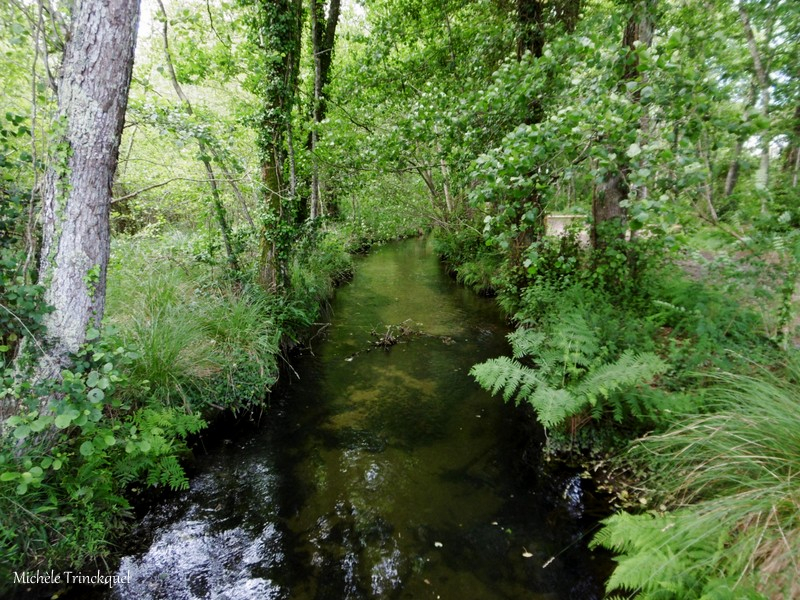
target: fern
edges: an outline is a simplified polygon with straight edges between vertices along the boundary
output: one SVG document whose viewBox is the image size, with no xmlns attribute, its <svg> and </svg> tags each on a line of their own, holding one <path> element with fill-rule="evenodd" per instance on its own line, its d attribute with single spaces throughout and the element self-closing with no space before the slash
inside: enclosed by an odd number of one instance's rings
<svg viewBox="0 0 800 600">
<path fill-rule="evenodd" d="M 564 354 L 564 365 L 576 367 L 589 367 L 592 359 L 596 357 L 600 349 L 600 344 L 596 332 L 591 328 L 582 315 L 574 311 L 569 311 L 559 316 L 548 333 L 549 343 L 552 347 L 557 348 Z"/>
<path fill-rule="evenodd" d="M 513 358 L 501 357 L 473 366 L 470 373 L 482 387 L 494 394 L 502 393 L 504 401 L 527 402 L 533 407 L 541 424 L 547 428 L 557 427 L 573 416 L 589 408 L 593 417 L 599 420 L 607 410 L 619 421 L 624 417 L 625 405 L 617 393 L 650 380 L 667 369 L 667 365 L 655 354 L 626 351 L 612 363 L 604 360 L 607 350 L 601 344 L 596 333 L 582 316 L 575 312 L 568 312 L 557 320 L 545 332 L 522 327 L 508 336 L 512 346 Z M 527 366 L 520 361 L 528 358 L 534 366 Z"/>
<path fill-rule="evenodd" d="M 167 486 L 174 490 L 184 489 L 188 488 L 188 481 L 177 457 L 187 450 L 185 441 L 186 437 L 201 430 L 206 424 L 198 416 L 170 407 L 140 409 L 136 414 L 130 431 L 131 436 L 124 445 L 124 452 L 114 464 L 115 475 L 124 486 L 142 477 L 151 486 Z"/>
<path fill-rule="evenodd" d="M 470 374 L 477 380 L 480 385 L 495 395 L 501 391 L 506 402 L 514 399 L 517 404 L 528 398 L 534 389 L 542 383 L 534 370 L 509 357 L 498 357 L 472 367 Z"/>
<path fill-rule="evenodd" d="M 585 404 L 583 399 L 572 394 L 567 389 L 557 389 L 544 385 L 538 388 L 535 393 L 528 398 L 528 402 L 532 405 L 536 412 L 539 420 L 545 428 L 552 428 L 562 423 L 571 416 L 581 411 Z"/>
<path fill-rule="evenodd" d="M 544 343 L 545 339 L 545 334 L 530 328 L 520 328 L 508 335 L 508 339 L 512 346 L 513 354 L 514 358 L 521 358 L 527 356 L 532 356 L 538 354 Z"/>
<path fill-rule="evenodd" d="M 627 513 L 619 513 L 603 521 L 604 527 L 590 543 L 590 547 L 604 547 L 617 553 L 617 566 L 606 584 L 607 591 L 619 590 L 634 594 L 638 600 L 703 600 L 763 597 L 737 583 L 738 574 L 735 570 L 715 569 L 711 566 L 719 563 L 720 557 L 729 551 L 729 534 L 716 518 L 699 519 L 688 510 L 684 509 L 671 514 L 646 513 L 634 516 Z M 707 573 L 712 570 L 717 576 L 706 580 Z"/>
<path fill-rule="evenodd" d="M 611 410 L 616 421 L 621 421 L 624 413 L 621 401 L 614 393 L 624 388 L 631 387 L 651 379 L 667 370 L 667 364 L 653 353 L 637 353 L 631 350 L 626 350 L 615 362 L 604 364 L 591 371 L 575 388 L 574 393 L 585 398 L 588 403 L 593 407 L 593 417 L 599 418 L 605 406 L 599 400 L 608 401 L 607 409 Z"/>
<path fill-rule="evenodd" d="M 167 486 L 174 490 L 184 490 L 189 488 L 188 480 L 183 469 L 174 455 L 167 455 L 161 457 L 155 464 L 151 465 L 147 479 L 147 484 L 151 486 L 156 486 L 160 485 Z"/>
<path fill-rule="evenodd" d="M 708 532 L 697 530 L 688 536 L 681 520 L 678 516 L 648 513 L 635 516 L 625 513 L 619 513 L 603 521 L 604 527 L 595 537 L 589 546 L 594 547 L 602 546 L 618 553 L 617 566 L 606 584 L 607 591 L 618 590 L 639 593 L 637 597 L 641 599 L 654 598 L 673 599 L 698 597 L 698 582 L 691 572 L 714 552 L 714 544 L 709 542 Z M 692 556 L 675 550 L 693 546 L 695 551 Z"/>
<path fill-rule="evenodd" d="M 683 416 L 668 432 L 643 439 L 634 448 L 637 455 L 646 456 L 654 471 L 647 487 L 664 490 L 666 501 L 681 507 L 670 514 L 619 515 L 607 519 L 592 543 L 620 553 L 609 587 L 637 591 L 637 598 L 667 598 L 671 600 L 707 600 L 737 598 L 800 598 L 800 570 L 798 564 L 800 521 L 797 508 L 800 447 L 800 395 L 796 383 L 800 368 L 791 362 L 783 379 L 766 371 L 758 377 L 720 375 L 723 386 L 708 391 L 707 407 L 714 407 L 714 412 Z"/>
</svg>

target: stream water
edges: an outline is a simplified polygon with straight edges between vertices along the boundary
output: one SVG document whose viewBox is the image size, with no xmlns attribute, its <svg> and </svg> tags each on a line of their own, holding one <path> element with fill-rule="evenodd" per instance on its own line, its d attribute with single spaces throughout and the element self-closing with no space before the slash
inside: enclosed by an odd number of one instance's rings
<svg viewBox="0 0 800 600">
<path fill-rule="evenodd" d="M 600 599 L 607 564 L 585 550 L 585 534 L 594 527 L 580 479 L 569 474 L 547 475 L 524 459 L 526 432 L 518 411 L 483 392 L 466 373 L 475 362 L 507 352 L 506 328 L 494 301 L 475 296 L 446 277 L 425 239 L 387 245 L 358 260 L 354 281 L 338 290 L 330 312 L 331 325 L 312 344 L 313 350 L 293 363 L 298 376 L 265 415 L 269 422 L 254 430 L 227 433 L 229 439 L 199 461 L 189 490 L 150 509 L 132 536 L 132 550 L 123 560 L 119 572 L 131 580 L 113 589 L 113 599 L 285 599 L 436 598 L 457 600 L 486 599 Z M 421 334 L 404 336 L 390 349 L 371 348 L 372 334 L 404 322 Z"/>
</svg>

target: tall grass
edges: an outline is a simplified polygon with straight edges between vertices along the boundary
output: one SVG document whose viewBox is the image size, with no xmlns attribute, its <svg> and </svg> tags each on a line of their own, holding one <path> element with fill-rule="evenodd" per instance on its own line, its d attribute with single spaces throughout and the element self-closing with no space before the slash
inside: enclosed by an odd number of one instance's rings
<svg viewBox="0 0 800 600">
<path fill-rule="evenodd" d="M 209 273 L 209 268 L 177 253 L 170 244 L 150 240 L 148 249 L 139 247 L 130 240 L 119 242 L 115 248 L 115 261 L 110 271 L 107 308 L 107 322 L 116 326 L 125 340 L 138 354 L 131 368 L 133 380 L 147 390 L 148 399 L 167 404 L 186 404 L 193 408 L 201 408 L 209 405 L 236 408 L 261 401 L 276 378 L 280 334 L 272 316 L 274 311 L 268 296 L 258 288 L 228 282 Z"/>
<path fill-rule="evenodd" d="M 766 597 L 772 599 L 800 598 L 800 403 L 800 369 L 796 360 L 781 376 L 766 372 L 757 377 L 724 375 L 709 408 L 714 412 L 686 417 L 669 432 L 645 439 L 637 447 L 638 454 L 650 462 L 657 476 L 650 482 L 652 488 L 669 491 L 662 501 L 673 509 L 634 516 L 622 513 L 609 518 L 594 542 L 622 553 L 608 588 L 638 591 L 641 598 L 662 598 L 666 599 Z"/>
</svg>

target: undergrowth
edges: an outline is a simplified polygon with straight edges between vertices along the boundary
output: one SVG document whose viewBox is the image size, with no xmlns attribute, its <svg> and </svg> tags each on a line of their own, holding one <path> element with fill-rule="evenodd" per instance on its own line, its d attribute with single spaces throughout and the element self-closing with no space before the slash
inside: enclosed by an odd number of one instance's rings
<svg viewBox="0 0 800 600">
<path fill-rule="evenodd" d="M 91 565 L 105 568 L 104 561 L 113 561 L 115 541 L 131 516 L 131 490 L 142 486 L 179 490 L 189 485 L 181 464 L 189 453 L 187 439 L 205 427 L 204 419 L 220 410 L 247 411 L 262 407 L 278 377 L 279 356 L 318 316 L 321 304 L 329 297 L 336 282 L 348 279 L 351 269 L 346 236 L 316 228 L 303 234 L 290 259 L 290 285 L 283 294 L 266 293 L 247 270 L 232 275 L 209 254 L 198 254 L 197 236 L 178 233 L 158 236 L 147 233 L 115 240 L 110 264 L 103 331 L 90 330 L 87 344 L 58 378 L 34 385 L 31 378 L 5 364 L 0 392 L 0 407 L 14 407 L 14 416 L 6 420 L 0 455 L 0 564 L 16 571 L 36 569 L 75 570 Z M 25 333 L 33 331 L 44 309 L 31 300 Z M 10 336 L 3 337 L 0 354 L 10 352 Z M 0 591 L 13 580 L 5 576 L 0 582 Z"/>
<path fill-rule="evenodd" d="M 758 376 L 718 375 L 719 384 L 708 395 L 704 413 L 681 415 L 667 432 L 643 439 L 634 446 L 635 457 L 648 463 L 653 477 L 645 484 L 654 491 L 661 509 L 638 515 L 619 513 L 604 521 L 604 527 L 593 542 L 618 552 L 618 565 L 607 585 L 609 591 L 635 592 L 639 598 L 686 600 L 697 598 L 800 598 L 800 484 L 796 475 L 800 470 L 800 395 L 797 384 L 800 373 L 796 355 L 786 373 L 778 374 L 762 371 Z"/>
<path fill-rule="evenodd" d="M 618 565 L 607 585 L 610 594 L 653 599 L 776 598 L 800 597 L 799 560 L 800 506 L 796 476 L 800 451 L 796 356 L 790 369 L 769 371 L 758 365 L 776 365 L 787 357 L 786 342 L 760 308 L 742 297 L 753 286 L 715 285 L 693 278 L 664 258 L 669 256 L 657 241 L 622 243 L 618 237 L 598 250 L 582 249 L 575 238 L 544 239 L 531 245 L 521 265 L 505 261 L 497 278 L 500 304 L 515 320 L 518 329 L 509 337 L 514 354 L 474 366 L 471 373 L 483 387 L 512 401 L 530 403 L 547 434 L 545 451 L 583 465 L 589 471 L 606 470 L 610 464 L 619 479 L 601 482 L 616 498 L 615 503 L 631 510 L 610 517 L 593 543 L 618 553 Z M 623 452 L 640 435 L 633 454 Z M 749 275 L 734 269 L 739 282 Z M 773 284 L 773 297 L 784 288 Z"/>
<path fill-rule="evenodd" d="M 437 230 L 434 237 L 434 250 L 444 263 L 446 268 L 456 277 L 457 281 L 481 295 L 494 295 L 500 283 L 498 277 L 502 263 L 502 255 L 491 248 L 487 247 L 480 232 L 470 228 L 461 229 L 451 228 L 443 228 Z"/>
</svg>

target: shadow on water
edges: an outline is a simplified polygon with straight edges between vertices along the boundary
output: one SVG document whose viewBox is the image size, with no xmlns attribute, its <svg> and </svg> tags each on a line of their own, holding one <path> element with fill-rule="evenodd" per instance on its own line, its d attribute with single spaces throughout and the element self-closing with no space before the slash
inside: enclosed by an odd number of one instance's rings
<svg viewBox="0 0 800 600">
<path fill-rule="evenodd" d="M 338 291 L 326 340 L 294 365 L 300 376 L 269 415 L 270 423 L 258 431 L 242 434 L 202 459 L 188 491 L 151 509 L 131 538 L 144 543 L 124 558 L 119 571 L 131 581 L 114 589 L 112 599 L 284 598 L 318 600 L 347 598 L 546 599 L 600 599 L 607 564 L 587 552 L 583 538 L 596 524 L 586 513 L 580 479 L 566 475 L 550 476 L 519 468 L 525 438 L 518 411 L 485 394 L 466 374 L 473 363 L 507 352 L 504 321 L 494 303 L 461 289 L 443 274 L 425 239 L 385 246 L 359 262 L 353 282 Z M 389 350 L 369 349 L 371 331 L 410 320 L 423 335 L 407 336 Z"/>
</svg>

